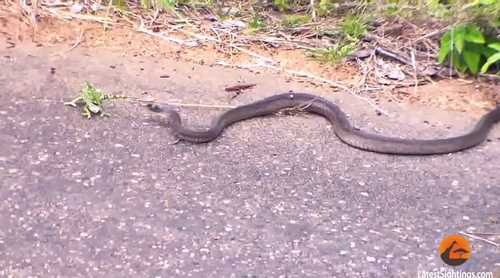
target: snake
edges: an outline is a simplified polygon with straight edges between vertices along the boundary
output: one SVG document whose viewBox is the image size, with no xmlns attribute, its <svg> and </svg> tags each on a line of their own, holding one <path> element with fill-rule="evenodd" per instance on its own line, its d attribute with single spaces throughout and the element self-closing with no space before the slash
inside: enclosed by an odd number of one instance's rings
<svg viewBox="0 0 500 278">
<path fill-rule="evenodd" d="M 154 112 L 166 113 L 169 119 L 169 126 L 177 139 L 194 143 L 207 143 L 217 138 L 227 126 L 237 122 L 253 118 L 274 114 L 285 109 L 294 109 L 298 108 L 303 111 L 322 116 L 330 122 L 337 137 L 344 143 L 357 149 L 377 153 L 397 155 L 426 155 L 447 154 L 462 151 L 473 147 L 485 141 L 491 129 L 500 119 L 500 105 L 482 116 L 470 132 L 459 136 L 440 139 L 407 139 L 395 137 L 388 137 L 363 131 L 351 125 L 346 114 L 336 105 L 332 102 L 319 96 L 305 93 L 288 92 L 273 95 L 251 103 L 235 107 L 222 113 L 213 119 L 208 129 L 202 130 L 190 129 L 182 125 L 181 117 L 175 108 L 169 105 L 153 104 L 148 104 L 149 109 Z"/>
</svg>

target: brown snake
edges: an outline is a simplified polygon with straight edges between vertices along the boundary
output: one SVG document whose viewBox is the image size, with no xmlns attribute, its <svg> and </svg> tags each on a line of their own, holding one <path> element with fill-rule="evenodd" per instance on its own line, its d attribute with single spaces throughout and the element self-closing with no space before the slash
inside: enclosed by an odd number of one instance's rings
<svg viewBox="0 0 500 278">
<path fill-rule="evenodd" d="M 205 143 L 213 140 L 219 136 L 224 128 L 236 122 L 256 117 L 272 114 L 286 108 L 299 108 L 303 111 L 321 115 L 330 121 L 336 134 L 340 140 L 349 145 L 358 149 L 379 153 L 407 155 L 427 155 L 453 153 L 473 147 L 484 141 L 493 125 L 500 120 L 500 106 L 488 112 L 478 121 L 473 130 L 466 134 L 460 136 L 443 139 L 435 139 L 425 140 L 393 138 L 366 133 L 355 128 L 351 125 L 346 115 L 338 106 L 327 100 L 317 96 L 303 93 L 297 93 L 289 92 L 268 97 L 258 101 L 231 109 L 214 118 L 209 129 L 201 131 L 188 129 L 182 125 L 180 115 L 173 107 L 154 104 L 148 105 L 151 111 L 168 113 L 170 120 L 170 126 L 173 132 L 178 139 L 196 143 Z"/>
</svg>

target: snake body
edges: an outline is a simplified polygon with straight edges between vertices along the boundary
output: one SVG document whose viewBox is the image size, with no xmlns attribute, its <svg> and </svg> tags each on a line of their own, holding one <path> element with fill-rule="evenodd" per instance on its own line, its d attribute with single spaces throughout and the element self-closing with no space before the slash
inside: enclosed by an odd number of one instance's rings
<svg viewBox="0 0 500 278">
<path fill-rule="evenodd" d="M 231 109 L 214 118 L 208 130 L 191 130 L 182 125 L 181 118 L 178 112 L 172 107 L 154 104 L 149 106 L 152 111 L 167 113 L 172 131 L 178 139 L 196 143 L 204 143 L 214 140 L 220 135 L 224 128 L 236 122 L 248 119 L 272 114 L 287 108 L 299 108 L 303 111 L 321 115 L 330 121 L 337 136 L 341 141 L 355 148 L 376 153 L 408 155 L 428 155 L 453 153 L 473 147 L 485 141 L 492 126 L 500 120 L 500 106 L 488 112 L 478 121 L 473 130 L 466 134 L 460 136 L 443 139 L 435 139 L 423 140 L 388 137 L 362 132 L 351 125 L 345 113 L 335 104 L 318 96 L 302 93 L 295 93 L 291 92 L 276 95 L 248 104 Z"/>
</svg>

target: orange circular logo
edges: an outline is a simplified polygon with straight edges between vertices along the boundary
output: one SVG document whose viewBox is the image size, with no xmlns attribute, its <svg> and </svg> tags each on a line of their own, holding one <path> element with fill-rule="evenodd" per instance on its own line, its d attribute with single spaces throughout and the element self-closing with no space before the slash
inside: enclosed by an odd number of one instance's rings
<svg viewBox="0 0 500 278">
<path fill-rule="evenodd" d="M 457 266 L 461 265 L 467 261 L 470 257 L 471 249 L 469 242 L 463 237 L 459 235 L 450 235 L 443 240 L 440 245 L 439 252 L 442 260 L 447 264 L 451 266 Z"/>
</svg>

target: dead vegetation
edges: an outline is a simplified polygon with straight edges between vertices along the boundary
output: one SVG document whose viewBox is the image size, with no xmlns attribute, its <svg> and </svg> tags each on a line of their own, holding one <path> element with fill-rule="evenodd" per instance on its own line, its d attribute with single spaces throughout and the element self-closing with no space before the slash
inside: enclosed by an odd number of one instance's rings
<svg viewBox="0 0 500 278">
<path fill-rule="evenodd" d="M 386 113 L 377 107 L 377 102 L 382 98 L 397 102 L 414 101 L 438 105 L 453 109 L 468 110 L 488 108 L 498 103 L 498 96 L 491 93 L 496 79 L 494 74 L 480 78 L 467 78 L 448 67 L 437 63 L 440 39 L 454 20 L 449 18 L 430 18 L 427 9 L 420 10 L 400 5 L 397 13 L 392 12 L 389 6 L 360 3 L 333 4 L 328 1 L 298 3 L 288 3 L 282 0 L 250 4 L 246 2 L 176 2 L 164 1 L 160 4 L 148 2 L 119 1 L 104 3 L 91 0 L 83 3 L 52 1 L 9 0 L 3 4 L 0 11 L 4 20 L 0 31 L 11 38 L 11 42 L 30 39 L 43 44 L 66 43 L 68 52 L 77 47 L 111 44 L 115 49 L 120 40 L 124 49 L 140 36 L 139 51 L 144 55 L 158 55 L 185 59 L 202 63 L 279 74 L 300 82 L 307 82 L 330 89 L 345 91 L 362 98 L 381 113 Z M 158 53 L 159 44 L 169 46 L 169 53 Z M 78 29 L 70 34 L 60 30 L 68 27 Z M 148 50 L 145 41 L 156 45 L 156 50 Z M 18 20 L 19 30 L 15 34 L 12 22 Z M 207 50 L 214 52 L 218 55 L 207 55 Z M 436 82 L 442 91 L 436 92 Z"/>
</svg>

